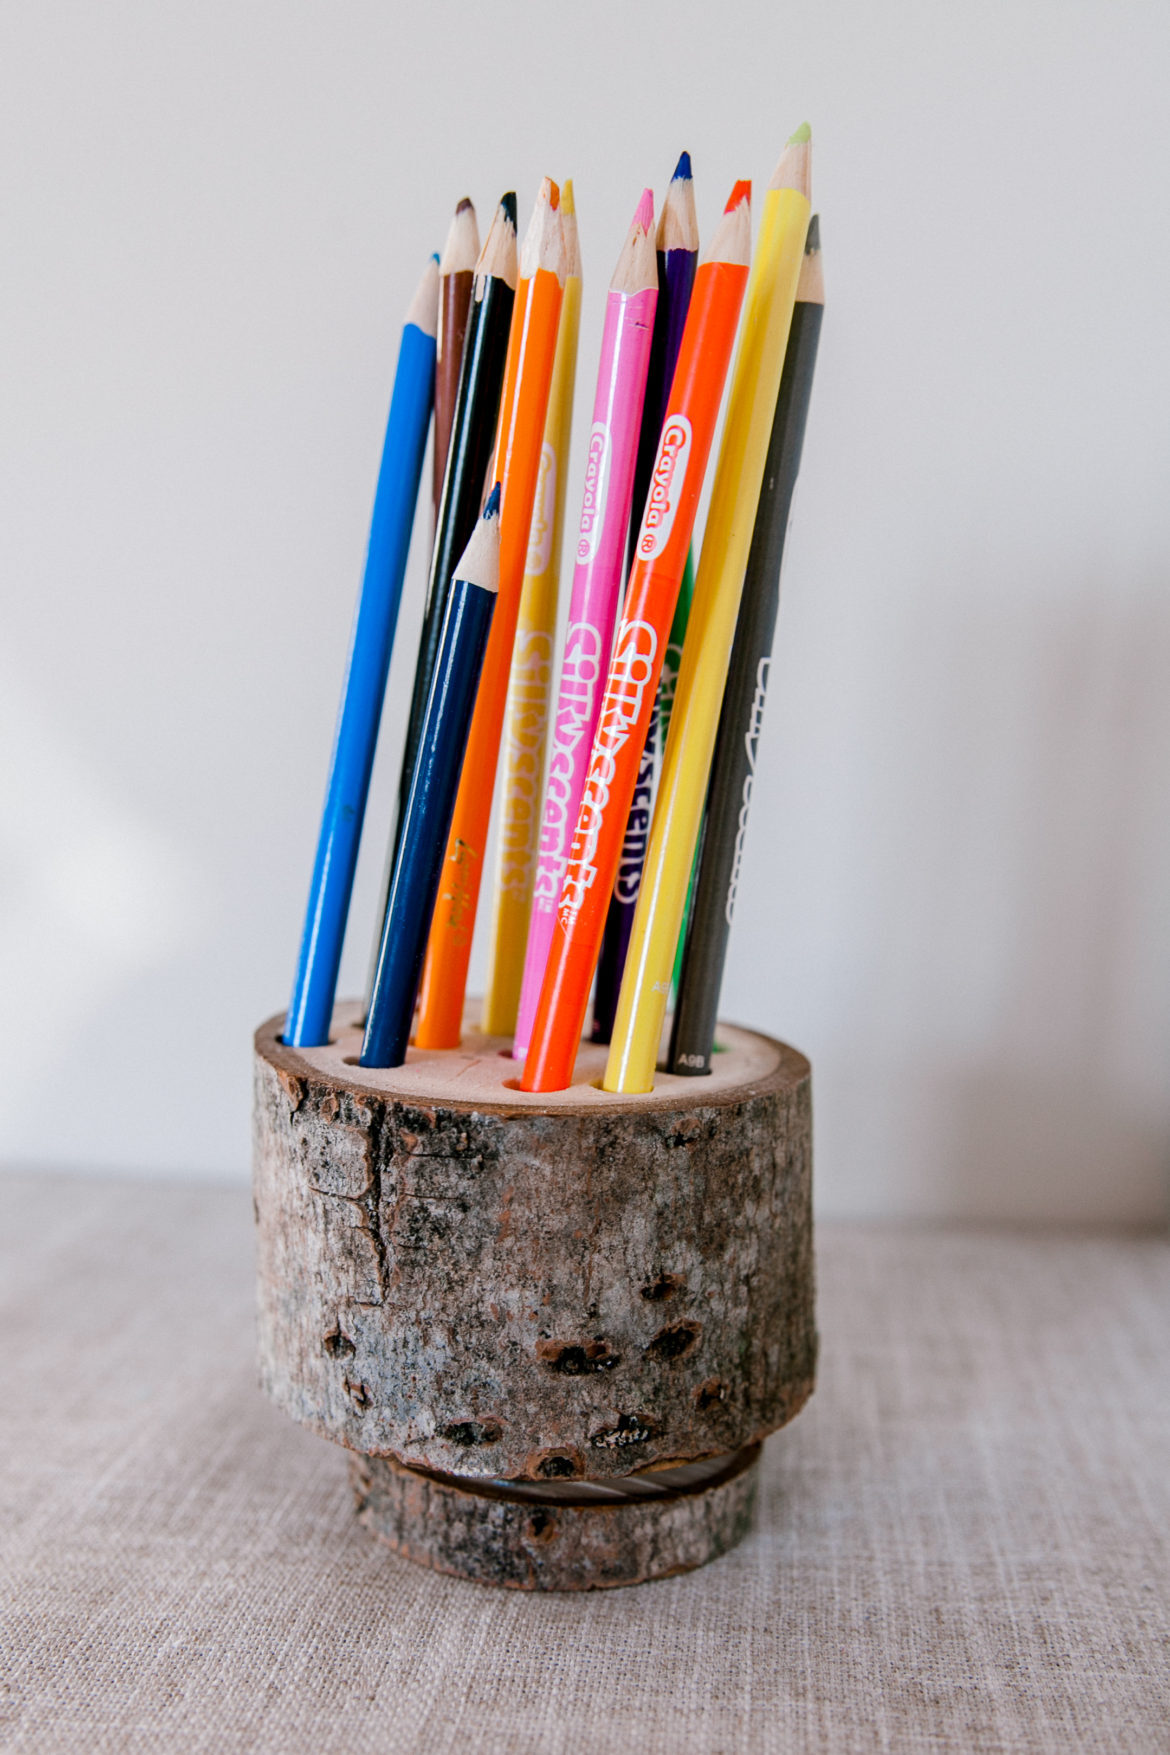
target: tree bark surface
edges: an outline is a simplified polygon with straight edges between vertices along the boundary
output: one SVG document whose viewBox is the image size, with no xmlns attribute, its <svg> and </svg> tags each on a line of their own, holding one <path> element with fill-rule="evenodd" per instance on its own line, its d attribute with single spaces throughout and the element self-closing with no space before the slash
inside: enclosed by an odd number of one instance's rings
<svg viewBox="0 0 1170 1755">
<path fill-rule="evenodd" d="M 255 1034 L 255 1166 L 261 1374 L 266 1391 L 295 1419 L 361 1454 L 458 1475 L 536 1481 L 615 1477 L 739 1450 L 789 1421 L 812 1391 L 815 1362 L 808 1062 L 794 1050 L 753 1033 L 723 1028 L 717 1074 L 706 1080 L 662 1077 L 649 1097 L 613 1098 L 594 1087 L 605 1053 L 584 1047 L 572 1091 L 538 1098 L 508 1088 L 516 1070 L 493 1040 L 468 1034 L 459 1052 L 411 1057 L 407 1067 L 379 1073 L 359 1068 L 356 1007 L 340 1008 L 329 1047 L 294 1051 L 281 1043 L 279 1016 Z M 394 1491 L 403 1503 L 429 1495 L 413 1476 Z"/>
<path fill-rule="evenodd" d="M 360 1520 L 406 1559 L 477 1582 L 524 1590 L 579 1590 L 617 1587 L 669 1576 L 696 1568 L 730 1549 L 748 1532 L 756 1495 L 759 1447 L 734 1457 L 726 1471 L 703 1488 L 654 1500 L 621 1504 L 526 1503 L 478 1490 L 470 1480 L 464 1485 L 419 1474 L 390 1458 L 352 1458 L 351 1477 Z"/>
</svg>

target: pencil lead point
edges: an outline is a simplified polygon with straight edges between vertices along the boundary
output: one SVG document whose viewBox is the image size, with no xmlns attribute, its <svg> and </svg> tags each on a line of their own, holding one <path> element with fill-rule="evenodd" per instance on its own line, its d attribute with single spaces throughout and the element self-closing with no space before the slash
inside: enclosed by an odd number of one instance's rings
<svg viewBox="0 0 1170 1755">
<path fill-rule="evenodd" d="M 440 256 L 438 252 L 432 252 L 431 259 L 437 266 L 440 261 Z"/>
<path fill-rule="evenodd" d="M 812 254 L 820 250 L 819 214 L 813 214 L 810 220 L 806 237 L 805 251 L 806 255 Z"/>
<path fill-rule="evenodd" d="M 505 214 L 506 218 L 510 220 L 515 229 L 517 222 L 517 199 L 514 191 L 509 191 L 503 195 L 499 204 Z"/>
<path fill-rule="evenodd" d="M 750 202 L 752 187 L 750 178 L 736 182 L 726 204 L 724 212 L 730 214 L 741 202 L 746 201 Z"/>
<path fill-rule="evenodd" d="M 676 168 L 673 174 L 672 181 L 683 180 L 692 180 L 692 167 L 690 153 L 684 150 L 680 155 Z"/>
<path fill-rule="evenodd" d="M 457 215 L 472 207 L 472 203 L 470 197 L 464 197 L 458 203 L 455 211 Z"/>
<path fill-rule="evenodd" d="M 786 144 L 790 145 L 807 143 L 811 141 L 811 128 L 809 122 L 804 122 L 793 133 Z"/>
<path fill-rule="evenodd" d="M 653 226 L 654 212 L 654 200 L 652 188 L 645 188 L 639 201 L 634 218 L 634 224 L 642 229 L 645 233 L 649 234 Z"/>
<path fill-rule="evenodd" d="M 560 210 L 563 216 L 570 216 L 575 215 L 575 205 L 572 179 L 566 179 L 561 187 L 560 196 Z"/>
<path fill-rule="evenodd" d="M 484 508 L 483 518 L 498 517 L 501 503 L 501 484 L 497 481 L 493 487 Z"/>
</svg>

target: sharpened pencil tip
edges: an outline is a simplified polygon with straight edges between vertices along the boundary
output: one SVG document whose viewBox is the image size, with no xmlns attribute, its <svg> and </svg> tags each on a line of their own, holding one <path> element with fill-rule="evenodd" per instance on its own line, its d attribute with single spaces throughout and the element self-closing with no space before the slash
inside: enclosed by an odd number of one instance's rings
<svg viewBox="0 0 1170 1755">
<path fill-rule="evenodd" d="M 575 215 L 575 208 L 573 184 L 571 179 L 565 179 L 561 187 L 560 196 L 560 209 L 562 217 Z"/>
<path fill-rule="evenodd" d="M 790 145 L 807 143 L 811 141 L 811 128 L 809 122 L 803 122 L 789 138 L 786 144 Z"/>
<path fill-rule="evenodd" d="M 455 211 L 457 216 L 473 206 L 470 197 L 464 197 L 458 203 Z"/>
<path fill-rule="evenodd" d="M 514 191 L 509 191 L 502 196 L 499 204 L 505 214 L 506 218 L 510 220 L 515 229 L 517 222 L 517 198 Z"/>
<path fill-rule="evenodd" d="M 436 265 L 440 263 L 440 256 L 438 252 L 432 252 L 431 258 Z"/>
<path fill-rule="evenodd" d="M 692 167 L 690 153 L 684 150 L 680 155 L 676 168 L 673 174 L 672 181 L 683 180 L 692 180 Z"/>
<path fill-rule="evenodd" d="M 497 481 L 454 572 L 454 578 L 493 592 L 498 591 L 499 581 L 500 519 L 501 487 Z"/>
<path fill-rule="evenodd" d="M 634 224 L 648 234 L 652 229 L 654 217 L 654 200 L 652 188 L 644 188 L 634 216 Z"/>
<path fill-rule="evenodd" d="M 810 220 L 806 237 L 805 254 L 810 255 L 820 250 L 820 243 L 819 214 L 813 214 Z"/>
<path fill-rule="evenodd" d="M 752 187 L 750 178 L 736 182 L 726 204 L 724 212 L 730 214 L 743 200 L 750 202 Z"/>
<path fill-rule="evenodd" d="M 543 269 L 555 273 L 563 286 L 565 275 L 564 222 L 559 211 L 560 190 L 554 180 L 545 176 L 542 182 L 520 253 L 520 277 L 523 282 Z M 574 226 L 573 216 L 569 216 L 568 227 Z"/>
</svg>

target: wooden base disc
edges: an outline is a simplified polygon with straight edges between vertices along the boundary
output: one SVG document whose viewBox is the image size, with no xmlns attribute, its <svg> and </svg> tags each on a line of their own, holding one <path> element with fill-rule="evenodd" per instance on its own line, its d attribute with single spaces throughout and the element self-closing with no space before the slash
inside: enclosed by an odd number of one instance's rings
<svg viewBox="0 0 1170 1755">
<path fill-rule="evenodd" d="M 658 1489 L 654 1497 L 594 1499 L 568 1485 L 515 1498 L 516 1484 L 463 1478 L 410 1468 L 392 1458 L 352 1457 L 350 1473 L 360 1520 L 404 1558 L 471 1581 L 522 1590 L 564 1591 L 619 1587 L 666 1577 L 699 1567 L 734 1547 L 749 1530 L 755 1500 L 761 1445 L 752 1444 L 726 1458 L 700 1480 Z M 695 1471 L 668 1471 L 664 1479 Z"/>
</svg>

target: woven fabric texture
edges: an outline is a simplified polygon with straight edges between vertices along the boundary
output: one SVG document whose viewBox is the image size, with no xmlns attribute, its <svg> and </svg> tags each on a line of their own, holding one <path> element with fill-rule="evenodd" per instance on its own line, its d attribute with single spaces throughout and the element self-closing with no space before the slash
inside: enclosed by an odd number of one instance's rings
<svg viewBox="0 0 1170 1755">
<path fill-rule="evenodd" d="M 1170 1250 L 1162 1239 L 822 1227 L 819 1237 L 822 1380 L 810 1409 L 767 1445 L 756 1530 L 738 1550 L 696 1574 L 622 1591 L 539 1597 L 496 1591 L 432 1574 L 399 1559 L 354 1523 L 342 1452 L 287 1423 L 254 1387 L 249 1197 L 238 1189 L 42 1177 L 0 1179 L 0 1310 L 0 1750 L 18 1752 L 171 1751 L 467 1755 L 804 1752 L 1161 1752 L 1170 1749 Z"/>
</svg>

